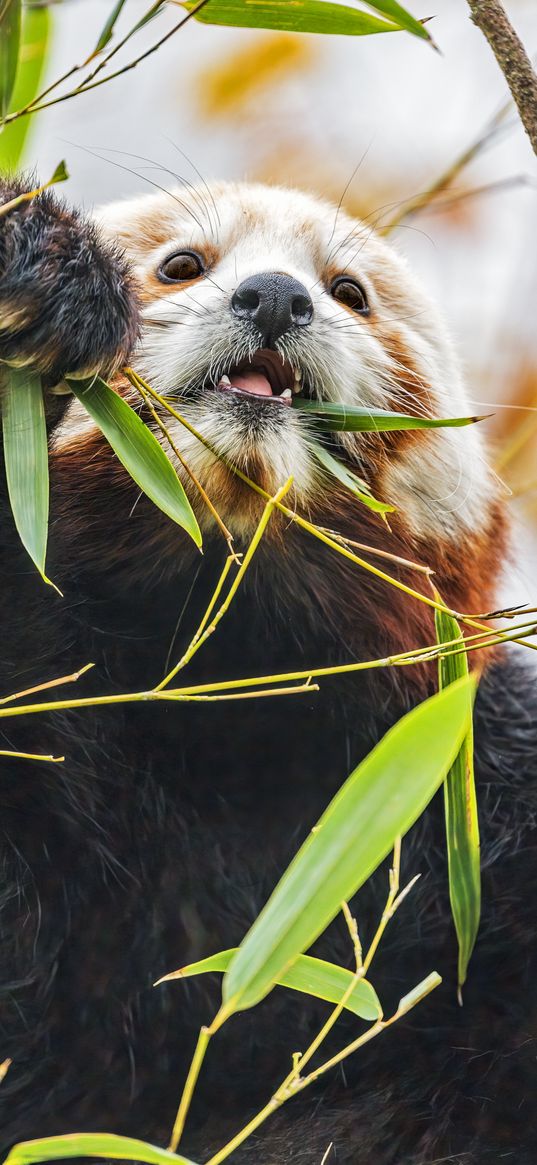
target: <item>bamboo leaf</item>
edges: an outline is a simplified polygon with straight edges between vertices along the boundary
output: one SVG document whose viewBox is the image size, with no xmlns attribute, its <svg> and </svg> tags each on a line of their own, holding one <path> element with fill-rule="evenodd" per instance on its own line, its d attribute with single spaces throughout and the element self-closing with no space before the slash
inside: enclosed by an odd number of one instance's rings
<svg viewBox="0 0 537 1165">
<path fill-rule="evenodd" d="M 88 1134 L 77 1134 L 56 1136 L 23 1142 L 12 1148 L 3 1165 L 36 1165 L 41 1162 L 78 1157 L 100 1157 L 148 1163 L 146 1165 L 195 1165 L 184 1157 L 137 1139 L 111 1134 L 92 1133 Z"/>
<path fill-rule="evenodd" d="M 286 987 L 307 994 L 334 1004 L 339 1003 L 353 978 L 353 973 L 347 969 L 319 959 L 304 955 L 299 955 L 293 964 L 280 976 L 275 985 Z M 364 979 L 358 981 L 352 993 L 346 1003 L 345 1008 L 361 1018 L 369 1020 L 378 1019 L 382 1012 L 378 997 L 371 983 Z M 226 972 L 238 948 L 233 948 L 184 967 L 161 978 L 156 985 L 169 981 L 185 978 L 209 972 Z"/>
<path fill-rule="evenodd" d="M 133 32 L 138 31 L 145 26 L 157 16 L 160 11 L 164 6 L 168 0 L 155 0 L 155 1 L 146 12 L 136 23 L 133 27 Z"/>
<path fill-rule="evenodd" d="M 394 0 L 384 0 L 380 4 L 378 0 L 364 0 L 366 6 L 386 17 L 404 29 L 423 39 L 431 40 L 430 35 L 422 22 L 416 19 L 404 8 Z"/>
<path fill-rule="evenodd" d="M 377 500 L 371 493 L 366 483 L 329 453 L 324 447 L 315 442 L 312 446 L 312 451 L 318 460 L 335 478 L 355 495 L 359 501 L 373 511 L 383 514 L 394 511 L 395 507 Z"/>
<path fill-rule="evenodd" d="M 92 379 L 67 379 L 68 385 L 92 417 L 130 475 L 143 492 L 166 514 L 189 534 L 197 546 L 201 548 L 202 538 L 198 524 L 181 482 L 158 440 L 124 399 L 110 388 L 102 379 L 97 377 Z"/>
<path fill-rule="evenodd" d="M 111 12 L 102 30 L 90 60 L 97 56 L 109 43 L 115 31 L 115 25 L 125 4 L 125 0 L 118 0 Z M 149 9 L 133 26 L 127 35 L 128 39 L 153 19 L 163 7 L 167 0 L 156 0 Z"/>
<path fill-rule="evenodd" d="M 69 174 L 65 160 L 63 158 L 57 165 L 49 181 L 41 189 L 45 189 L 51 186 L 69 179 Z"/>
<path fill-rule="evenodd" d="M 435 418 L 421 417 L 379 409 L 375 410 L 338 403 L 322 402 L 301 400 L 295 397 L 292 402 L 292 407 L 313 421 L 317 430 L 322 432 L 341 431 L 372 432 L 430 429 L 448 427 L 460 427 L 472 424 L 485 418 L 479 416 L 447 418 Z"/>
<path fill-rule="evenodd" d="M 69 175 L 65 161 L 63 159 L 56 167 L 52 176 L 48 181 L 36 188 L 18 195 L 7 202 L 0 204 L 0 217 L 6 215 L 19 206 L 24 203 L 32 200 L 51 186 L 69 179 Z"/>
<path fill-rule="evenodd" d="M 5 117 L 8 112 L 15 83 L 19 57 L 21 22 L 21 0 L 0 0 L 0 116 Z"/>
<path fill-rule="evenodd" d="M 14 521 L 22 543 L 45 581 L 49 582 L 45 574 L 45 566 L 48 526 L 49 490 L 47 435 L 41 381 L 38 374 L 24 369 L 16 369 L 5 365 L 2 375 L 4 385 L 1 402 L 4 456 L 8 491 Z"/>
<path fill-rule="evenodd" d="M 468 730 L 469 697 L 476 684 L 468 675 L 419 705 L 398 722 L 348 778 L 296 856 L 233 959 L 223 981 L 224 1014 L 246 1009 L 261 1000 L 288 970 L 298 955 L 309 948 L 338 912 L 342 901 L 348 901 L 389 853 L 396 837 L 405 833 L 418 818 L 449 770 Z"/>
<path fill-rule="evenodd" d="M 459 992 L 466 979 L 468 966 L 479 928 L 481 904 L 480 847 L 473 755 L 473 727 L 470 715 L 467 731 L 456 758 L 446 777 L 444 791 L 450 902 L 458 941 L 458 978 Z M 439 686 L 442 691 L 468 673 L 468 660 L 465 651 L 458 654 L 448 654 L 439 660 Z M 462 632 L 456 620 L 444 612 L 435 611 L 435 621 L 438 643 L 458 639 L 463 642 Z"/>
<path fill-rule="evenodd" d="M 101 32 L 92 55 L 95 56 L 105 48 L 112 38 L 114 31 L 115 25 L 125 4 L 125 0 L 117 0 L 109 15 Z"/>
<path fill-rule="evenodd" d="M 380 19 L 357 9 L 326 0 L 273 0 L 211 0 L 195 14 L 195 19 L 203 23 L 236 27 L 259 28 L 283 31 L 361 36 L 375 33 L 401 31 L 403 26 L 397 22 Z M 191 11 L 195 6 L 196 0 L 184 0 L 184 7 Z"/>
<path fill-rule="evenodd" d="M 48 54 L 52 24 L 52 15 L 49 7 L 31 7 L 23 8 L 19 64 L 9 106 L 9 112 L 26 107 L 38 94 Z M 14 172 L 20 166 L 28 136 L 35 122 L 35 118 L 25 117 L 17 120 L 6 126 L 0 135 L 0 170 Z M 2 33 L 0 25 L 0 38 Z"/>
</svg>

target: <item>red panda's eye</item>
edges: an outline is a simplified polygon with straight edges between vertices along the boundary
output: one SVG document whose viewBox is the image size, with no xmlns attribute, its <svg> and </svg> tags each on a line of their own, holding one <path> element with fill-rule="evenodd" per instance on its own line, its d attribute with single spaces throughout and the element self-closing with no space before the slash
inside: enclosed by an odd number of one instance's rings
<svg viewBox="0 0 537 1165">
<path fill-rule="evenodd" d="M 161 264 L 158 270 L 158 277 L 164 282 L 176 282 L 189 281 L 197 278 L 205 273 L 205 265 L 201 256 L 192 251 L 184 250 L 175 253 L 167 257 Z"/>
<path fill-rule="evenodd" d="M 345 276 L 338 276 L 333 281 L 330 287 L 330 293 L 335 300 L 350 308 L 357 313 L 364 315 L 369 314 L 369 306 L 366 294 L 362 286 L 356 281 Z"/>
</svg>

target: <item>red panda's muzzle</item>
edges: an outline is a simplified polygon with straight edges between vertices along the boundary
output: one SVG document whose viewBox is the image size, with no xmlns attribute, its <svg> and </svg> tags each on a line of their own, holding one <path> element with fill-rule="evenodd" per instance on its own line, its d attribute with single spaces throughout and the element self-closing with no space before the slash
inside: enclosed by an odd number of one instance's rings
<svg viewBox="0 0 537 1165">
<path fill-rule="evenodd" d="M 232 367 L 229 372 L 221 376 L 216 386 L 219 390 L 238 394 L 265 401 L 270 400 L 282 405 L 290 405 L 293 394 L 300 391 L 302 379 L 300 370 L 296 369 L 277 352 L 271 349 L 259 349 L 253 356 Z"/>
</svg>

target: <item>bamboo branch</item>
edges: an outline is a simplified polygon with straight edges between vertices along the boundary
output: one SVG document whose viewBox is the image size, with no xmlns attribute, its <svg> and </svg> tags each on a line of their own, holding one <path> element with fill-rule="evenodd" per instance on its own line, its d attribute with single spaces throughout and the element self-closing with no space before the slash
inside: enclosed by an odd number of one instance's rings
<svg viewBox="0 0 537 1165">
<path fill-rule="evenodd" d="M 302 1076 L 302 1071 L 325 1041 L 342 1013 L 345 1006 L 360 980 L 364 979 L 388 923 L 408 892 L 415 883 L 416 878 L 399 894 L 399 884 L 401 839 L 397 837 L 394 848 L 393 864 L 389 877 L 389 895 L 378 927 L 363 963 L 356 925 L 346 904 L 341 904 L 354 947 L 356 959 L 356 971 L 342 997 L 304 1053 L 294 1054 L 292 1068 L 265 1106 L 221 1149 L 211 1158 L 207 1165 L 218 1165 L 227 1158 L 264 1123 L 266 1119 L 295 1095 L 312 1084 L 320 1076 L 389 1027 L 410 1010 L 442 982 L 440 977 L 435 971 L 399 1002 L 396 1012 L 385 1021 L 381 1012 L 375 1022 L 359 1037 L 306 1076 Z M 197 1068 L 193 1061 L 191 1072 Z M 200 1038 L 203 1045 L 203 1028 Z"/>
<path fill-rule="evenodd" d="M 0 119 L 0 129 L 21 117 L 36 113 L 42 110 L 63 102 L 83 93 L 88 92 L 132 70 L 154 53 L 183 27 L 204 7 L 208 0 L 199 0 L 198 4 L 187 12 L 185 16 L 157 41 L 134 59 L 122 67 L 104 77 L 91 81 L 89 77 L 95 77 L 130 37 L 137 28 L 131 29 L 121 44 L 111 51 L 91 75 L 70 91 L 45 102 L 40 99 L 67 79 L 89 64 L 90 60 L 94 58 L 94 54 L 84 62 L 83 66 L 75 66 L 51 85 L 41 94 L 26 106 Z"/>
<path fill-rule="evenodd" d="M 466 626 L 490 632 L 491 630 L 477 620 L 489 617 L 485 614 L 471 616 L 465 613 L 449 609 L 435 599 L 429 597 L 407 585 L 351 552 L 344 543 L 336 541 L 320 527 L 302 517 L 280 501 L 273 504 L 288 519 L 347 559 L 411 597 L 460 621 Z M 123 374 L 136 389 L 140 386 L 171 415 L 176 419 L 212 453 L 223 464 L 250 488 L 266 501 L 271 501 L 271 495 L 225 457 L 180 413 L 171 404 L 169 400 L 157 392 L 137 373 L 131 367 L 123 367 Z M 537 650 L 537 646 L 521 640 L 522 644 L 532 650 Z"/>
<path fill-rule="evenodd" d="M 472 21 L 482 32 L 494 54 L 506 81 L 535 154 L 537 155 L 537 75 L 523 44 L 511 23 L 500 0 L 468 0 Z"/>
</svg>

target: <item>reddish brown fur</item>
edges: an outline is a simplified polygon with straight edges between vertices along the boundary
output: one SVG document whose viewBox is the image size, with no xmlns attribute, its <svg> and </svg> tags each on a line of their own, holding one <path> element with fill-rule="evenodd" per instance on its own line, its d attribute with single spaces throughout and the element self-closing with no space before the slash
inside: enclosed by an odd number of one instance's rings
<svg viewBox="0 0 537 1165">
<path fill-rule="evenodd" d="M 180 553 L 183 565 L 194 565 L 197 554 L 188 538 L 140 494 L 100 433 L 95 430 L 63 442 L 52 458 L 52 479 L 60 500 L 61 511 L 71 515 L 66 527 L 73 542 L 73 552 L 89 571 L 106 568 L 139 575 L 141 585 L 150 586 L 156 572 L 159 577 L 173 574 Z M 382 657 L 432 644 L 435 639 L 433 610 L 427 604 L 414 599 L 300 531 L 285 516 L 273 515 L 264 539 L 267 545 L 278 541 L 283 575 L 290 589 L 307 584 L 311 592 L 311 619 L 322 617 L 329 626 L 336 612 L 339 634 L 348 647 L 348 660 Z M 437 539 L 422 541 L 410 534 L 402 514 L 389 514 L 389 524 L 336 487 L 304 515 L 316 525 L 405 559 L 429 566 L 433 573 L 432 581 L 450 608 L 474 616 L 494 610 L 499 566 L 505 557 L 507 535 L 504 508 L 497 502 L 492 506 L 487 523 L 478 535 L 459 535 L 456 545 Z M 203 482 L 217 508 L 258 521 L 265 502 L 220 462 Z M 430 599 L 433 593 L 425 574 L 356 550 L 357 556 Z M 427 667 L 405 669 L 405 682 L 418 697 L 431 688 L 436 669 Z M 198 517 L 208 518 L 194 486 L 185 483 Z M 248 474 L 262 487 L 266 485 L 262 462 L 248 466 Z M 130 404 L 137 404 L 136 390 L 123 382 L 115 385 Z M 136 504 L 138 520 L 132 525 L 128 518 Z M 477 652 L 472 656 L 476 666 L 484 661 Z M 382 437 L 376 437 L 377 453 L 382 449 Z M 142 539 L 144 554 L 138 554 Z M 88 514 L 93 518 L 88 530 Z"/>
</svg>

